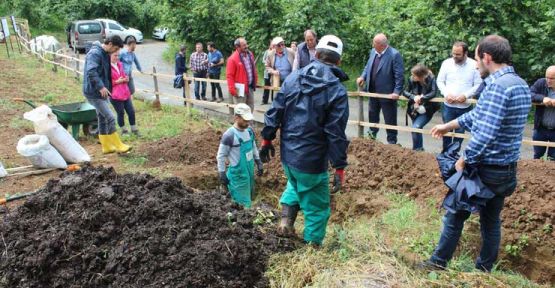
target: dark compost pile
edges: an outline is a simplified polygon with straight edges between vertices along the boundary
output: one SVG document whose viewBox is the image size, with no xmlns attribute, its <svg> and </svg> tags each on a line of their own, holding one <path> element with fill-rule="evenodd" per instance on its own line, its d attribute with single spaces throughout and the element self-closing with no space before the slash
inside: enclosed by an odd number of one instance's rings
<svg viewBox="0 0 555 288">
<path fill-rule="evenodd" d="M 183 185 L 178 178 L 157 179 L 147 174 L 132 174 L 120 175 L 110 168 L 95 168 L 88 166 L 77 172 L 64 172 L 60 178 L 52 179 L 37 194 L 32 196 L 21 206 L 4 214 L 0 230 L 2 238 L 0 244 L 0 287 L 256 287 L 268 287 L 268 280 L 263 277 L 269 256 L 275 252 L 292 250 L 295 246 L 288 240 L 275 237 L 271 225 L 259 226 L 252 223 L 261 214 L 255 210 L 245 210 L 230 201 L 226 193 L 215 191 L 201 193 Z"/>
</svg>

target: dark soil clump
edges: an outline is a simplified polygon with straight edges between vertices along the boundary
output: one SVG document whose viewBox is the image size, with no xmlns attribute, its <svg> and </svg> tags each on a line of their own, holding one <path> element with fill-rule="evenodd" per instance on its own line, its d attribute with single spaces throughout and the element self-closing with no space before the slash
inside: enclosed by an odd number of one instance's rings
<svg viewBox="0 0 555 288">
<path fill-rule="evenodd" d="M 213 129 L 205 129 L 201 132 L 195 132 L 187 130 L 182 133 L 179 137 L 167 138 L 162 139 L 141 148 L 141 152 L 147 155 L 148 160 L 154 164 L 157 163 L 178 162 L 183 165 L 206 164 L 216 166 L 216 156 L 222 133 Z"/>
<path fill-rule="evenodd" d="M 160 180 L 145 174 L 132 174 L 120 175 L 110 168 L 85 167 L 76 173 L 64 172 L 60 178 L 51 180 L 37 194 L 32 196 L 22 205 L 4 216 L 0 229 L 2 237 L 0 260 L 0 286 L 4 287 L 266 287 L 270 283 L 263 277 L 270 254 L 294 249 L 294 243 L 289 240 L 275 237 L 273 232 L 265 232 L 273 227 L 255 225 L 254 221 L 258 214 L 256 210 L 245 210 L 237 204 L 233 204 L 224 192 L 199 192 L 185 186 L 176 177 Z"/>
</svg>

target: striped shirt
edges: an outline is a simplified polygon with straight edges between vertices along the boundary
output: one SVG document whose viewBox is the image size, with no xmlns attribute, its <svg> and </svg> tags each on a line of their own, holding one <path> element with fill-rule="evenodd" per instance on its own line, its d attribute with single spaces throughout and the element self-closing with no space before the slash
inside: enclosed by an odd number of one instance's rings
<svg viewBox="0 0 555 288">
<path fill-rule="evenodd" d="M 531 104 L 531 94 L 527 83 L 516 74 L 513 67 L 507 66 L 497 71 L 485 79 L 486 87 L 482 93 L 474 109 L 458 118 L 459 126 L 471 132 L 472 137 L 464 153 L 465 162 L 469 164 L 480 163 L 494 165 L 506 165 L 518 161 L 520 154 L 520 148 L 527 119 Z"/>
<path fill-rule="evenodd" d="M 209 67 L 208 68 L 208 63 L 201 63 L 208 60 L 208 56 L 206 53 L 202 52 L 198 53 L 199 52 L 193 52 L 190 57 L 190 64 L 191 70 L 195 71 L 196 72 L 207 71 Z"/>
<path fill-rule="evenodd" d="M 253 67 L 253 63 L 251 60 L 251 56 L 250 52 L 246 52 L 244 53 L 240 53 L 240 58 L 245 68 L 247 74 L 248 84 L 249 86 L 253 87 L 255 87 L 253 86 L 257 84 L 252 82 L 254 82 Z"/>
</svg>

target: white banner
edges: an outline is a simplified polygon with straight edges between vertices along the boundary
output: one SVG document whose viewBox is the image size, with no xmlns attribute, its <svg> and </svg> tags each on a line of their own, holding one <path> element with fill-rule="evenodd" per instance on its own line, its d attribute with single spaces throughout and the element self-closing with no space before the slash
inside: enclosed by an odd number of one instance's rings
<svg viewBox="0 0 555 288">
<path fill-rule="evenodd" d="M 2 29 L 5 37 L 8 37 L 10 35 L 8 23 L 6 18 L 2 18 L 1 21 L 2 25 Z"/>
<path fill-rule="evenodd" d="M 15 32 L 16 35 L 20 35 L 16 22 L 15 18 L 14 16 L 10 16 L 13 26 L 13 28 Z"/>
</svg>

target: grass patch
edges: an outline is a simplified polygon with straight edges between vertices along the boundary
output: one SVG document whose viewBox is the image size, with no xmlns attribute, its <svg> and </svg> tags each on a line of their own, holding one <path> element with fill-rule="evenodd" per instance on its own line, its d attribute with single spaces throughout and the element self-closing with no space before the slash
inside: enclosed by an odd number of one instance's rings
<svg viewBox="0 0 555 288">
<path fill-rule="evenodd" d="M 15 117 L 11 119 L 9 127 L 15 129 L 23 129 L 27 128 L 29 129 L 33 129 L 33 127 L 32 122 L 29 121 L 24 119 L 21 117 Z"/>
<path fill-rule="evenodd" d="M 474 271 L 474 258 L 466 249 L 451 262 L 448 271 L 427 273 L 414 270 L 413 265 L 419 261 L 426 259 L 432 253 L 439 236 L 441 217 L 433 202 L 422 205 L 397 194 L 388 194 L 393 205 L 382 214 L 370 219 L 359 218 L 349 220 L 342 224 L 329 226 L 324 245 L 320 250 L 307 246 L 292 252 L 275 255 L 270 259 L 270 267 L 267 273 L 273 287 L 541 287 L 515 273 L 497 270 L 490 274 Z M 405 254 L 407 250 L 416 255 L 416 259 L 409 259 Z"/>
<path fill-rule="evenodd" d="M 135 101 L 136 114 L 140 122 L 139 126 L 143 133 L 143 138 L 146 140 L 157 140 L 166 137 L 172 137 L 180 135 L 189 120 L 187 116 L 187 109 L 183 107 L 173 106 L 162 106 L 161 110 L 154 109 L 148 102 Z"/>
</svg>

